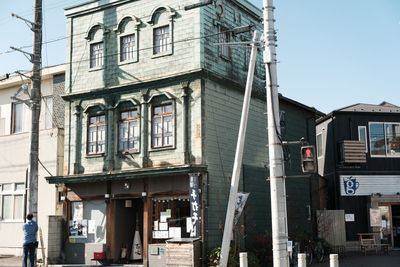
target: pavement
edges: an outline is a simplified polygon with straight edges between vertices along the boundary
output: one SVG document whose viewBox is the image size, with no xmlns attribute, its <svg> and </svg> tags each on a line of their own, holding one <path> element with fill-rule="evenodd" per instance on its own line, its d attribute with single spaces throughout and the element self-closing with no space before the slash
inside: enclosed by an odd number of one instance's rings
<svg viewBox="0 0 400 267">
<path fill-rule="evenodd" d="M 341 256 L 339 259 L 339 266 L 342 267 L 400 267 L 400 250 L 393 250 L 389 252 L 389 255 L 384 255 L 380 254 L 376 255 L 372 252 L 365 256 L 357 252 L 350 252 L 346 253 L 346 256 Z M 22 264 L 22 258 L 10 256 L 0 255 L 0 266 L 15 267 L 20 267 Z M 330 267 L 329 259 L 325 262 L 316 264 L 312 264 L 312 267 Z M 66 266 L 73 266 L 71 265 L 63 265 Z M 81 265 L 74 265 L 77 266 L 83 266 Z M 62 265 L 56 265 L 59 266 L 64 266 Z"/>
<path fill-rule="evenodd" d="M 359 252 L 347 252 L 345 256 L 339 257 L 339 266 L 342 267 L 400 267 L 400 250 L 391 250 L 388 255 L 378 254 L 377 256 L 374 252 L 370 252 L 365 256 Z M 328 256 L 326 262 L 316 264 L 312 264 L 312 267 L 330 267 L 329 258 Z"/>
</svg>

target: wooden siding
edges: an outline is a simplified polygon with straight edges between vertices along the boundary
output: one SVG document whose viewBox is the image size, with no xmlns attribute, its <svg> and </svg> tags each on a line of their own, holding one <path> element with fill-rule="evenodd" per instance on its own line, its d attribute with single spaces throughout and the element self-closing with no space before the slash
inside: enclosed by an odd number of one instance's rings
<svg viewBox="0 0 400 267">
<path fill-rule="evenodd" d="M 361 141 L 345 140 L 341 142 L 340 141 L 340 145 L 342 154 L 342 161 L 345 163 L 366 163 L 366 153 L 365 142 Z"/>
<path fill-rule="evenodd" d="M 317 213 L 318 233 L 318 237 L 326 240 L 330 245 L 335 246 L 346 246 L 346 232 L 344 214 L 344 210 L 318 210 Z"/>
</svg>

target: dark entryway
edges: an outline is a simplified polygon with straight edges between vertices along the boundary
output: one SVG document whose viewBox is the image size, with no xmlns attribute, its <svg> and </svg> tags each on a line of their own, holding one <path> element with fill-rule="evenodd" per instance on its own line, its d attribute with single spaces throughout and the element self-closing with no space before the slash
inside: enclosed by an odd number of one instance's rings
<svg viewBox="0 0 400 267">
<path fill-rule="evenodd" d="M 393 233 L 393 242 L 394 247 L 400 247 L 400 205 L 392 205 L 392 219 L 393 227 L 392 229 Z"/>
<path fill-rule="evenodd" d="M 135 198 L 137 199 L 122 199 L 112 200 L 114 207 L 114 218 L 110 218 L 114 223 L 111 243 L 113 247 L 113 253 L 112 257 L 114 262 L 123 263 L 127 263 L 134 262 L 130 259 L 136 226 L 137 221 L 138 223 L 138 229 L 140 233 L 140 237 L 142 246 L 143 248 L 143 203 L 142 199 Z M 123 259 L 121 255 L 123 248 L 126 248 L 126 252 L 127 259 Z"/>
</svg>

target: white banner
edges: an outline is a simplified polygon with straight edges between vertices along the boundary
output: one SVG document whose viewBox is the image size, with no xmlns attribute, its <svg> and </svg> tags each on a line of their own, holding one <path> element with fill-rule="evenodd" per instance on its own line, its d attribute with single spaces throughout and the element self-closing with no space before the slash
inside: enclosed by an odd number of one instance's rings
<svg viewBox="0 0 400 267">
<path fill-rule="evenodd" d="M 378 175 L 341 175 L 339 179 L 340 179 L 341 196 L 365 196 L 378 193 L 384 195 L 395 195 L 400 192 L 400 176 Z"/>
</svg>

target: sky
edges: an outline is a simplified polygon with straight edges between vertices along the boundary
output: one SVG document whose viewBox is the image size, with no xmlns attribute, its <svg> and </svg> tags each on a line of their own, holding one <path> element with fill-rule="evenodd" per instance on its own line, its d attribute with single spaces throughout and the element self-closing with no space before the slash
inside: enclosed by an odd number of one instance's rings
<svg viewBox="0 0 400 267">
<path fill-rule="evenodd" d="M 274 0 L 275 16 L 278 42 L 277 53 L 278 64 L 277 68 L 279 91 L 285 96 L 326 113 L 350 105 L 358 103 L 379 104 L 384 101 L 400 106 L 400 0 L 394 0 Z M 33 20 L 33 0 L 0 0 L 0 75 L 18 70 L 31 70 L 31 63 L 19 52 L 10 52 L 10 46 L 19 47 L 27 46 L 24 50 L 31 53 L 32 33 L 24 22 L 11 17 L 11 13 L 15 13 L 29 20 Z M 42 66 L 48 66 L 65 63 L 66 25 L 63 8 L 87 1 L 85 0 L 43 0 L 44 10 L 44 32 L 43 41 L 48 43 L 43 45 L 43 53 Z M 261 8 L 263 0 L 249 0 L 256 6 Z"/>
</svg>

